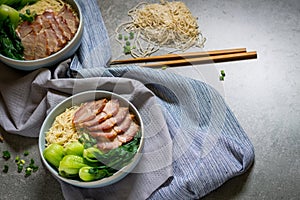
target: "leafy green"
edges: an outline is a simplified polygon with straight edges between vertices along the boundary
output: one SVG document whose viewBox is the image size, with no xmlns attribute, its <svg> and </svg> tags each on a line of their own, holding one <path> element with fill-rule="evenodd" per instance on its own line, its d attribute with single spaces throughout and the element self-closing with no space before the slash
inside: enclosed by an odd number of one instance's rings
<svg viewBox="0 0 300 200">
<path fill-rule="evenodd" d="M 0 24 L 0 53 L 5 56 L 14 59 L 21 60 L 25 59 L 23 57 L 24 48 L 21 42 L 21 40 L 17 35 L 14 28 L 13 24 L 11 22 L 9 17 L 8 17 L 1 23 Z"/>
<path fill-rule="evenodd" d="M 116 169 L 116 170 L 120 169 L 129 163 L 136 153 L 140 143 L 140 133 L 138 133 L 134 138 L 133 140 L 117 148 L 113 149 L 106 153 L 102 153 L 100 150 L 96 151 L 96 150 L 93 152 L 96 159 L 108 168 Z"/>
<path fill-rule="evenodd" d="M 89 135 L 90 134 L 84 133 L 83 132 L 79 138 L 79 142 L 81 142 L 83 144 L 85 149 L 87 149 L 87 148 L 95 146 L 97 144 L 97 140 Z"/>
<path fill-rule="evenodd" d="M 9 5 L 10 6 L 18 10 L 22 9 L 24 6 L 33 4 L 37 2 L 38 1 L 40 0 L 0 0 L 0 5 L 3 4 Z"/>
<path fill-rule="evenodd" d="M 22 21 L 34 22 L 33 21 L 37 15 L 35 12 L 31 13 L 29 9 L 27 9 L 25 14 L 19 13 L 19 17 L 23 20 Z"/>
</svg>

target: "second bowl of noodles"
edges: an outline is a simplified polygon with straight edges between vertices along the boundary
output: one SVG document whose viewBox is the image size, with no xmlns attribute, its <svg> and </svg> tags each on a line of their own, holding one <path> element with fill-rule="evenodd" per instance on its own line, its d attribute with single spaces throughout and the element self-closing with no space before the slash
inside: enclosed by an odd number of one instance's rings
<svg viewBox="0 0 300 200">
<path fill-rule="evenodd" d="M 39 149 L 42 160 L 48 170 L 57 178 L 65 182 L 78 187 L 87 188 L 94 188 L 103 187 L 114 183 L 124 178 L 127 174 L 131 172 L 138 163 L 141 157 L 144 141 L 144 128 L 141 116 L 133 104 L 121 96 L 111 92 L 97 90 L 84 92 L 73 95 L 60 103 L 49 113 L 41 127 L 39 138 Z"/>
<path fill-rule="evenodd" d="M 71 57 L 79 47 L 81 43 L 84 28 L 83 21 L 82 12 L 80 7 L 76 0 L 40 0 L 33 4 L 26 6 L 17 12 L 22 13 L 29 13 L 34 14 L 34 19 L 30 22 L 21 20 L 15 30 L 17 36 L 18 36 L 23 47 L 22 55 L 17 59 L 13 57 L 9 57 L 8 55 L 0 54 L 0 60 L 7 65 L 20 70 L 29 71 L 44 67 L 51 67 L 66 59 Z"/>
</svg>

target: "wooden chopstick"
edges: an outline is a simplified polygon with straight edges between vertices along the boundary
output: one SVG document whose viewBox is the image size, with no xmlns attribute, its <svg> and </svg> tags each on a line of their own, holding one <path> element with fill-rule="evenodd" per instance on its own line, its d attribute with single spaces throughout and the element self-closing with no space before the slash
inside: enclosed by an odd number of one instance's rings
<svg viewBox="0 0 300 200">
<path fill-rule="evenodd" d="M 149 63 L 141 65 L 141 67 L 153 67 L 172 66 L 180 66 L 198 64 L 215 63 L 224 62 L 233 61 L 249 59 L 253 59 L 257 58 L 257 52 L 255 51 L 251 52 L 248 52 L 236 53 L 220 55 L 207 56 L 196 58 L 191 58 L 175 60 L 168 61 L 158 62 Z"/>
<path fill-rule="evenodd" d="M 151 62 L 168 60 L 185 59 L 199 57 L 205 57 L 217 55 L 222 55 L 240 53 L 244 53 L 246 52 L 246 48 L 238 48 L 234 49 L 216 50 L 204 52 L 191 52 L 176 54 L 168 54 L 164 55 L 147 57 L 141 58 L 137 58 L 122 60 L 115 60 L 111 61 L 110 65 L 119 64 L 125 64 L 143 62 Z"/>
</svg>

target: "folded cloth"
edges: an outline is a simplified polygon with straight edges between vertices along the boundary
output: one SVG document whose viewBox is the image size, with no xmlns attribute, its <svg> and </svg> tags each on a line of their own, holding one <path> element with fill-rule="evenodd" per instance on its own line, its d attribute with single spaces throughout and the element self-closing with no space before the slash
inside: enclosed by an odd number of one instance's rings
<svg viewBox="0 0 300 200">
<path fill-rule="evenodd" d="M 65 199 L 179 199 L 196 199 L 204 196 L 220 186 L 229 179 L 245 172 L 251 165 L 254 159 L 254 149 L 246 134 L 230 109 L 217 91 L 205 83 L 173 74 L 167 71 L 140 68 L 136 66 L 126 66 L 111 68 L 106 68 L 111 55 L 107 33 L 96 0 L 78 1 L 84 13 L 85 29 L 82 44 L 74 57 L 62 63 L 53 70 L 45 69 L 40 69 L 21 77 L 18 71 L 8 71 L 11 76 L 17 78 L 13 81 L 0 81 L 0 112 L 1 118 L 0 125 L 8 132 L 30 137 L 38 137 L 40 127 L 47 113 L 59 102 L 71 95 L 83 91 L 100 89 L 115 92 L 130 100 L 137 107 L 141 114 L 145 125 L 146 140 L 142 159 L 133 172 L 122 180 L 110 186 L 96 189 L 87 189 L 79 188 L 60 182 Z M 70 78 L 69 68 L 78 74 L 78 78 Z M 4 65 L 0 67 L 6 69 Z"/>
</svg>

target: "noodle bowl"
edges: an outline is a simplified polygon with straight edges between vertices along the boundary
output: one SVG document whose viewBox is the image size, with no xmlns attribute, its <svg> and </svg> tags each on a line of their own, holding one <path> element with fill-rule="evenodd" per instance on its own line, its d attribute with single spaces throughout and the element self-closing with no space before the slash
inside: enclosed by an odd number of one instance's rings
<svg viewBox="0 0 300 200">
<path fill-rule="evenodd" d="M 1 54 L 0 55 L 0 61 L 11 67 L 19 70 L 30 71 L 41 68 L 45 67 L 49 67 L 55 65 L 60 62 L 67 59 L 73 55 L 79 47 L 81 43 L 83 34 L 84 26 L 83 18 L 81 9 L 79 4 L 74 0 L 64 0 L 60 2 L 64 2 L 67 7 L 68 8 L 72 8 L 72 13 L 77 15 L 79 22 L 77 30 L 75 34 L 71 34 L 73 35 L 72 39 L 65 43 L 64 42 L 64 47 L 58 51 L 57 51 L 46 57 L 37 59 L 29 60 L 19 60 L 10 58 Z M 58 42 L 58 40 L 56 39 L 51 39 L 48 41 L 54 42 Z M 45 42 L 46 41 L 41 38 L 40 39 L 41 42 Z M 45 47 L 45 45 L 41 43 L 40 46 L 41 47 Z M 36 44 L 36 41 L 31 43 Z M 37 2 L 41 2 L 43 1 L 41 0 Z M 42 0 L 44 1 L 49 1 L 47 0 Z M 36 51 L 34 52 L 38 52 L 40 51 Z M 32 10 L 29 11 L 33 12 Z"/>
</svg>

